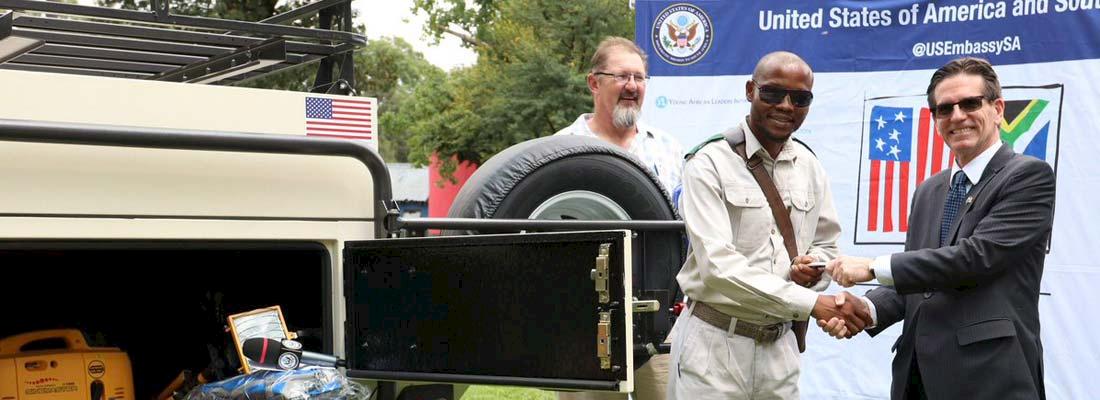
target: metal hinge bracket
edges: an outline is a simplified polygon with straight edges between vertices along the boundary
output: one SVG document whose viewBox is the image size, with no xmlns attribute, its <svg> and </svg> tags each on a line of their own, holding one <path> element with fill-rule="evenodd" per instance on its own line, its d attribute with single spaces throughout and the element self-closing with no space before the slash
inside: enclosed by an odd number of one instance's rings
<svg viewBox="0 0 1100 400">
<path fill-rule="evenodd" d="M 610 336 L 611 327 L 610 312 L 599 312 L 599 321 L 597 327 L 597 356 L 600 362 L 600 369 L 611 370 L 611 355 Z"/>
<path fill-rule="evenodd" d="M 609 268 L 610 248 L 611 244 L 600 244 L 599 251 L 596 261 L 595 269 L 590 272 L 591 277 L 595 282 L 595 289 L 598 294 L 600 304 L 606 304 L 610 302 L 609 285 Z"/>
</svg>

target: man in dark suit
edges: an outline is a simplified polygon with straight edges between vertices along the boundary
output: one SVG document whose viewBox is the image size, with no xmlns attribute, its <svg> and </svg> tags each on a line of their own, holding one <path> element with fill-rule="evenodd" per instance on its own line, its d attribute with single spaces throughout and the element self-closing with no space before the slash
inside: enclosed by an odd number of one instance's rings
<svg viewBox="0 0 1100 400">
<path fill-rule="evenodd" d="M 826 269 L 844 286 L 876 279 L 884 285 L 869 292 L 863 300 L 875 318 L 873 327 L 866 330 L 873 336 L 904 318 L 904 329 L 894 348 L 892 399 L 1045 399 L 1038 301 L 1046 247 L 1052 224 L 1056 179 L 1048 163 L 1016 153 L 1000 141 L 999 126 L 1003 117 L 1004 102 L 996 73 L 986 60 L 965 57 L 950 62 L 935 72 L 926 93 L 939 132 L 956 156 L 953 167 L 932 177 L 916 189 L 904 252 L 875 258 L 841 257 L 830 262 Z M 839 338 L 850 335 L 837 320 L 817 322 L 826 331 Z"/>
</svg>

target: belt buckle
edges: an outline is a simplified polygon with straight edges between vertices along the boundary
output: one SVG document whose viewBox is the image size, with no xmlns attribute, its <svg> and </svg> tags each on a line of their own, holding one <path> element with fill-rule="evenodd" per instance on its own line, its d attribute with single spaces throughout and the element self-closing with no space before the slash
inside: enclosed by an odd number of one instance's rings
<svg viewBox="0 0 1100 400">
<path fill-rule="evenodd" d="M 757 342 L 761 342 L 768 343 L 776 341 L 779 338 L 780 328 L 783 325 L 777 324 L 772 325 L 764 326 L 759 326 L 758 330 L 754 333 L 754 340 Z"/>
</svg>

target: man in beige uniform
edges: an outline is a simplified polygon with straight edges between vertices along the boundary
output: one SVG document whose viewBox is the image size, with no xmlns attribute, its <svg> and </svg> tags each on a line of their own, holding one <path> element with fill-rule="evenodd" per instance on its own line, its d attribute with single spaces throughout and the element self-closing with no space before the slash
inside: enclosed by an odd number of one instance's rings
<svg viewBox="0 0 1100 400">
<path fill-rule="evenodd" d="M 617 37 L 609 37 L 600 43 L 591 59 L 591 70 L 587 77 L 588 86 L 593 98 L 593 113 L 580 115 L 575 123 L 559 131 L 555 135 L 576 135 L 596 137 L 616 145 L 634 155 L 657 176 L 667 192 L 672 193 L 679 185 L 683 154 L 681 145 L 674 137 L 639 121 L 641 105 L 644 98 L 647 80 L 645 55 L 637 45 L 628 39 Z M 664 400 L 668 376 L 668 354 L 657 354 L 635 370 L 634 379 L 635 385 L 634 400 Z M 559 400 L 625 400 L 628 395 L 616 393 L 592 392 L 559 392 Z"/>
<path fill-rule="evenodd" d="M 790 138 L 805 119 L 812 97 L 813 73 L 803 60 L 792 53 L 778 52 L 763 56 L 746 86 L 746 95 L 752 106 L 749 116 L 741 123 L 747 156 L 761 158 L 790 214 L 799 255 L 792 264 L 764 193 L 742 159 L 719 134 L 694 150 L 684 166 L 682 211 L 691 245 L 687 259 L 677 279 L 690 300 L 688 308 L 679 316 L 674 333 L 668 393 L 670 399 L 798 399 L 799 353 L 790 322 L 839 317 L 858 330 L 869 323 L 869 314 L 855 315 L 859 300 L 853 297 L 839 308 L 834 297 L 816 293 L 828 287 L 828 279 L 821 279 L 822 271 L 809 266 L 810 262 L 831 260 L 837 253 L 836 241 L 840 233 L 828 179 L 821 165 L 808 148 Z"/>
</svg>

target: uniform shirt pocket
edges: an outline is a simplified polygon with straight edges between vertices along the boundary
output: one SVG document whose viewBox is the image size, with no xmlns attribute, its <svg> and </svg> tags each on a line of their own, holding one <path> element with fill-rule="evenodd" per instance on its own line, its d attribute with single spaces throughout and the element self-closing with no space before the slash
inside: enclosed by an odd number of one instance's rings
<svg viewBox="0 0 1100 400">
<path fill-rule="evenodd" d="M 811 192 L 796 190 L 790 190 L 790 217 L 792 222 L 792 226 L 795 231 L 798 242 L 797 244 L 800 252 L 804 252 L 812 241 L 816 227 L 817 214 L 814 210 L 816 205 L 816 199 Z"/>
<path fill-rule="evenodd" d="M 959 346 L 964 346 L 983 341 L 1006 337 L 1016 337 L 1016 332 L 1015 327 L 1012 321 L 1008 319 L 1000 318 L 980 322 L 958 329 L 956 333 Z"/>
<path fill-rule="evenodd" d="M 726 189 L 725 194 L 731 217 L 731 226 L 738 228 L 734 234 L 734 244 L 745 253 L 761 247 L 768 238 L 773 226 L 773 218 L 767 201 L 760 188 L 740 186 Z"/>
</svg>

